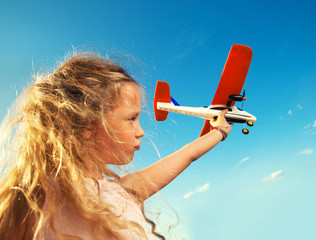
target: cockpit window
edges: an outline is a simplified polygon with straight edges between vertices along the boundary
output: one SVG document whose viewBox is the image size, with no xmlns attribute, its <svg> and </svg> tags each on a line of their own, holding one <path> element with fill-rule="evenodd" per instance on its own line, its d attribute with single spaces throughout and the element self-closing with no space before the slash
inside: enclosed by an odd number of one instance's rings
<svg viewBox="0 0 316 240">
<path fill-rule="evenodd" d="M 210 109 L 215 110 L 220 110 L 229 109 L 227 110 L 232 111 L 232 109 L 227 107 L 210 107 Z"/>
</svg>

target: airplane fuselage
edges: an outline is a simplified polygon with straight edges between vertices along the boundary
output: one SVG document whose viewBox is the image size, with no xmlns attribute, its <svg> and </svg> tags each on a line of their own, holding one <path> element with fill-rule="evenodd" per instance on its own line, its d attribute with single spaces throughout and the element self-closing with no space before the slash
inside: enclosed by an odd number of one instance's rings
<svg viewBox="0 0 316 240">
<path fill-rule="evenodd" d="M 256 121 L 256 117 L 251 114 L 236 107 L 237 106 L 228 107 L 224 105 L 211 105 L 207 107 L 195 107 L 177 106 L 171 103 L 162 102 L 158 102 L 157 105 L 157 109 L 165 111 L 178 113 L 187 115 L 194 116 L 205 119 L 210 120 L 219 115 L 222 110 L 226 109 L 230 110 L 225 115 L 226 120 L 230 123 L 245 123 L 250 121 L 254 122 Z"/>
</svg>

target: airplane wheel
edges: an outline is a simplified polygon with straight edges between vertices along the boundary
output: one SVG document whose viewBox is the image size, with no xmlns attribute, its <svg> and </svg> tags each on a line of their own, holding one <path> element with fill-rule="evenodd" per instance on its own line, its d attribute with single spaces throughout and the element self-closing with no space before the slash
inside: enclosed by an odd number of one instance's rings
<svg viewBox="0 0 316 240">
<path fill-rule="evenodd" d="M 246 135 L 249 134 L 249 130 L 244 128 L 243 130 L 242 128 L 242 133 Z"/>
<path fill-rule="evenodd" d="M 254 124 L 252 121 L 248 121 L 247 124 L 247 125 L 251 127 L 255 125 Z"/>
</svg>

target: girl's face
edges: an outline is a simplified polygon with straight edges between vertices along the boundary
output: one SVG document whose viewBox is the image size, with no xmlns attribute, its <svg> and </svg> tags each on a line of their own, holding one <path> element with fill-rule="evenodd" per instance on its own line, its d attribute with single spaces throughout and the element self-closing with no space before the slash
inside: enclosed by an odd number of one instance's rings
<svg viewBox="0 0 316 240">
<path fill-rule="evenodd" d="M 108 135 L 101 124 L 96 126 L 94 137 L 98 144 L 97 151 L 100 156 L 104 161 L 105 164 L 123 165 L 129 163 L 134 158 L 134 152 L 140 149 L 141 142 L 140 138 L 144 136 L 144 132 L 140 125 L 139 118 L 141 110 L 141 97 L 136 84 L 126 83 L 121 87 L 121 94 L 114 110 L 106 114 L 106 119 L 109 125 L 119 142 L 113 141 Z"/>
</svg>

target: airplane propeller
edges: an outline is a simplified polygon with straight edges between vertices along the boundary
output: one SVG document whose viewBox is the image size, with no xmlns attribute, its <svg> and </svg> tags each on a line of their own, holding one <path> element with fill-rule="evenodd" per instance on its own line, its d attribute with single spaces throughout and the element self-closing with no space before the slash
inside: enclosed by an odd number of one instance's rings
<svg viewBox="0 0 316 240">
<path fill-rule="evenodd" d="M 242 95 L 242 110 L 243 108 L 243 104 L 246 99 L 245 96 L 245 88 Z"/>
</svg>

